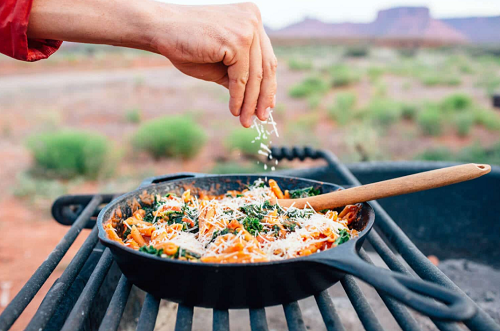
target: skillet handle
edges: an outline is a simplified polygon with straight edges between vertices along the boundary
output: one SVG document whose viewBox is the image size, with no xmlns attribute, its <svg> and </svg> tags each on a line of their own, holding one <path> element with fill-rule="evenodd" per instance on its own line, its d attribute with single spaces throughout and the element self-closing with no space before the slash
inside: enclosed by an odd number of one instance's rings
<svg viewBox="0 0 500 331">
<path fill-rule="evenodd" d="M 177 173 L 159 176 L 146 178 L 140 185 L 140 188 L 151 185 L 152 184 L 156 184 L 174 180 L 188 178 L 202 177 L 206 175 L 201 173 L 184 172 L 180 172 L 182 173 Z"/>
<path fill-rule="evenodd" d="M 469 302 L 468 298 L 441 286 L 397 272 L 375 266 L 364 261 L 358 256 L 354 257 L 350 254 L 346 254 L 345 258 L 332 260 L 327 258 L 313 259 L 314 262 L 324 264 L 352 275 L 364 281 L 377 289 L 382 291 L 408 306 L 430 317 L 445 320 L 461 321 L 466 320 L 475 315 L 476 311 L 475 307 Z"/>
</svg>

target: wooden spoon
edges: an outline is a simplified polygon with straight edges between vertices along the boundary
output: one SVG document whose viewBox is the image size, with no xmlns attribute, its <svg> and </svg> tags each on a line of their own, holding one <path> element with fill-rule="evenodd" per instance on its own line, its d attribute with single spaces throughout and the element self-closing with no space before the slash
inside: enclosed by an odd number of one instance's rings
<svg viewBox="0 0 500 331">
<path fill-rule="evenodd" d="M 296 208 L 303 208 L 310 205 L 314 210 L 332 209 L 351 204 L 400 195 L 446 186 L 477 178 L 490 172 L 491 168 L 490 165 L 482 164 L 475 164 L 471 163 L 424 172 L 356 187 L 311 197 L 296 199 L 277 199 L 278 204 L 283 207 L 289 207 L 293 204 Z"/>
</svg>

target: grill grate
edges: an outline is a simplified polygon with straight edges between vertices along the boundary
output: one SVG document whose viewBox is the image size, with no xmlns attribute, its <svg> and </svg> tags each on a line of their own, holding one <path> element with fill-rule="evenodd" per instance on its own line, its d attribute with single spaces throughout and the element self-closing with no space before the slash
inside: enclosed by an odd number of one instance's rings
<svg viewBox="0 0 500 331">
<path fill-rule="evenodd" d="M 59 329 L 66 330 L 97 329 L 98 324 L 100 331 L 117 329 L 121 320 L 133 285 L 114 268 L 113 260 L 109 250 L 98 243 L 97 230 L 95 219 L 102 205 L 110 202 L 114 196 L 110 195 L 62 196 L 54 204 L 52 212 L 56 220 L 71 227 L 54 250 L 33 275 L 0 316 L 0 330 L 8 330 L 19 317 L 61 260 L 83 228 L 92 228 L 91 233 L 61 276 L 52 286 L 26 330 Z M 377 202 L 371 202 L 377 216 L 376 226 L 368 235 L 367 240 L 390 269 L 411 275 L 410 270 L 396 256 L 389 244 L 397 251 L 415 273 L 423 279 L 442 285 L 465 296 L 462 290 L 450 280 L 424 256 Z M 328 151 L 294 147 L 290 149 L 286 148 L 274 149 L 273 156 L 277 159 L 324 159 L 328 164 L 328 170 L 349 185 L 361 185 L 345 165 L 339 162 L 335 155 Z M 341 283 L 364 328 L 368 330 L 385 330 L 353 276 L 347 275 Z M 474 303 L 478 313 L 472 318 L 462 323 L 454 323 L 437 320 L 432 321 L 439 330 L 463 330 L 463 325 L 472 330 L 500 330 L 500 326 L 496 324 L 490 316 Z M 408 308 L 380 291 L 380 297 L 402 330 L 420 330 L 421 328 Z M 345 330 L 330 296 L 326 290 L 314 296 L 327 330 Z M 160 304 L 160 300 L 147 293 L 138 320 L 137 330 L 154 330 Z M 298 301 L 283 305 L 287 326 L 292 331 L 306 329 Z M 182 305 L 178 305 L 175 331 L 191 330 L 193 325 L 194 308 Z M 266 309 L 249 309 L 251 330 L 268 330 Z M 213 330 L 230 330 L 229 315 L 228 310 L 213 310 Z M 98 292 L 105 286 L 106 280 L 111 274 L 115 275 L 117 285 L 107 297 L 99 298 Z M 99 303 L 104 305 L 102 316 L 93 316 L 93 308 Z M 359 255 L 369 263 L 373 263 L 362 248 Z M 93 318 L 99 321 L 90 326 L 88 321 Z M 389 240 L 387 244 L 379 233 Z"/>
</svg>

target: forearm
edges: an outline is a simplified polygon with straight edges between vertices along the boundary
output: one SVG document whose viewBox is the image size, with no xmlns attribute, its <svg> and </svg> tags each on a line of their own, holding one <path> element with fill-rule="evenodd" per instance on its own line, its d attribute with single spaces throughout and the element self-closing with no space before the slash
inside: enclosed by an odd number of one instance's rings
<svg viewBox="0 0 500 331">
<path fill-rule="evenodd" d="M 155 16 L 161 4 L 148 0 L 134 1 L 124 0 L 34 0 L 28 26 L 28 38 L 50 39 L 85 43 L 104 44 L 134 48 L 157 52 L 152 44 L 153 34 L 155 30 Z M 161 11 L 165 10 L 162 5 Z"/>
</svg>

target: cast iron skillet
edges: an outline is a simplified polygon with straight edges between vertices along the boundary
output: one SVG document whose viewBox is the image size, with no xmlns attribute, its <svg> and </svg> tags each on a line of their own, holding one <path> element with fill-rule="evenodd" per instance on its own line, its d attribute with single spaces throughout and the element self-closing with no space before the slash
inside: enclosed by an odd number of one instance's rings
<svg viewBox="0 0 500 331">
<path fill-rule="evenodd" d="M 354 275 L 412 308 L 428 316 L 449 320 L 464 320 L 473 316 L 476 310 L 465 298 L 447 289 L 428 282 L 374 266 L 363 261 L 357 253 L 374 223 L 374 212 L 369 204 L 364 203 L 353 226 L 360 232 L 358 237 L 329 250 L 303 257 L 274 262 L 268 262 L 249 264 L 226 264 L 198 263 L 160 258 L 133 250 L 108 239 L 103 227 L 103 222 L 107 221 L 116 208 L 120 207 L 126 218 L 130 215 L 129 201 L 136 199 L 140 201 L 140 195 L 145 191 L 150 194 L 182 193 L 186 186 L 192 186 L 218 194 L 222 194 L 229 190 L 238 190 L 262 176 L 248 175 L 222 175 L 178 174 L 158 180 L 146 182 L 138 189 L 122 196 L 109 203 L 100 213 L 98 217 L 99 237 L 102 243 L 109 247 L 121 270 L 130 281 L 140 288 L 156 296 L 187 305 L 221 309 L 238 308 L 257 308 L 286 303 L 308 297 L 328 288 L 348 274 Z M 340 189 L 340 186 L 309 180 L 280 176 L 267 176 L 276 180 L 282 189 L 293 189 L 313 186 L 325 193 Z"/>
</svg>

